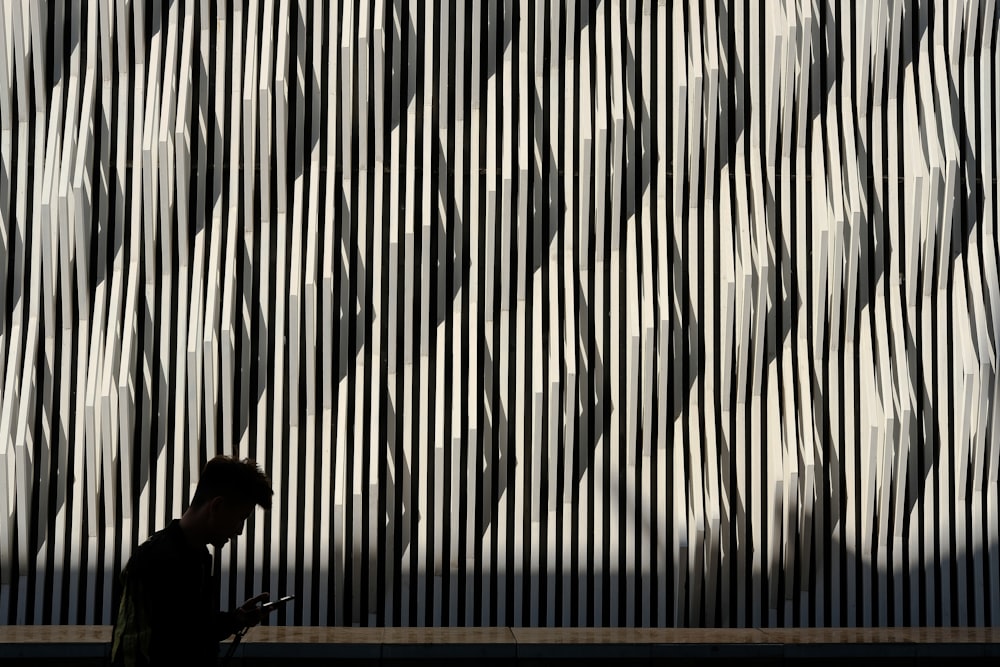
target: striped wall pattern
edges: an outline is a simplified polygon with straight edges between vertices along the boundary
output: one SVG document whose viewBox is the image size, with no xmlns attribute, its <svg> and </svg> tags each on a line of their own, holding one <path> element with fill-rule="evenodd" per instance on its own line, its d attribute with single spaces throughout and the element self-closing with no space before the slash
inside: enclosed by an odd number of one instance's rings
<svg viewBox="0 0 1000 667">
<path fill-rule="evenodd" d="M 275 622 L 308 625 L 755 626 L 996 625 L 1000 616 L 998 345 L 1000 310 L 996 233 L 1000 60 L 997 4 L 991 0 L 604 2 L 247 0 L 243 2 L 2 0 L 0 9 L 0 426 L 0 623 L 109 623 L 116 576 L 134 546 L 183 510 L 205 459 L 219 452 L 254 457 L 276 481 L 276 505 L 219 555 L 220 596 L 232 603 L 261 590 L 296 594 L 298 605 Z"/>
</svg>

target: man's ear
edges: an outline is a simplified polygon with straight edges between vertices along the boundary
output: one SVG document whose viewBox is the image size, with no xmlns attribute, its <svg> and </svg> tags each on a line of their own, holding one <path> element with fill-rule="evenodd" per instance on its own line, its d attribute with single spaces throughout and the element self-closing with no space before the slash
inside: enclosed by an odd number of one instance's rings
<svg viewBox="0 0 1000 667">
<path fill-rule="evenodd" d="M 215 516 L 224 509 L 225 502 L 225 498 L 222 496 L 215 496 L 209 501 L 208 506 L 209 511 L 211 516 Z"/>
</svg>

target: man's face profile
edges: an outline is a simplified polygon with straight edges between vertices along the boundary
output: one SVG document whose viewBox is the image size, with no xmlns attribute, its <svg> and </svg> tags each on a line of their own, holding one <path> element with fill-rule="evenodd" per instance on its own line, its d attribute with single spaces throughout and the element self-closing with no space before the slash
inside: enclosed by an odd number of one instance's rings
<svg viewBox="0 0 1000 667">
<path fill-rule="evenodd" d="M 252 514 L 255 504 L 251 502 L 230 499 L 219 495 L 211 501 L 211 545 L 222 548 L 230 539 L 242 534 L 246 519 Z"/>
</svg>

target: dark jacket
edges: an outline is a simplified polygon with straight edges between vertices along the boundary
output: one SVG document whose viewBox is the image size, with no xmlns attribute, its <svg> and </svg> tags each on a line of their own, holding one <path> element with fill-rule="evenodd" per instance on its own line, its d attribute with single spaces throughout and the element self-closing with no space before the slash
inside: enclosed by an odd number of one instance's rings
<svg viewBox="0 0 1000 667">
<path fill-rule="evenodd" d="M 121 575 L 122 592 L 112 640 L 112 665 L 134 667 L 183 664 L 187 667 L 198 665 L 215 665 L 219 654 L 219 642 L 240 629 L 233 614 L 218 612 L 218 595 L 212 579 L 212 558 L 206 546 L 193 546 L 185 540 L 179 521 L 174 520 L 163 530 L 156 533 L 136 549 Z"/>
</svg>

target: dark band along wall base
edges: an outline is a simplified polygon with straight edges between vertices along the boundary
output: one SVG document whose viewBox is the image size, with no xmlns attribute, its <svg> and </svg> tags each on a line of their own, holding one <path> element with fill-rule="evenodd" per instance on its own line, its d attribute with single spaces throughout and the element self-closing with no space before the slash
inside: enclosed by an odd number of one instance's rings
<svg viewBox="0 0 1000 667">
<path fill-rule="evenodd" d="M 996 625 L 1000 617 L 998 351 L 1000 308 L 996 233 L 1000 60 L 997 4 L 991 0 L 605 2 L 322 0 L 40 2 L 0 2 L 0 452 L 0 624 L 101 624 L 111 620 L 116 576 L 134 546 L 183 510 L 206 458 L 224 452 L 257 459 L 276 483 L 275 506 L 218 556 L 220 594 L 227 605 L 263 590 L 297 597 L 275 622 L 306 625 L 713 626 Z"/>
</svg>

